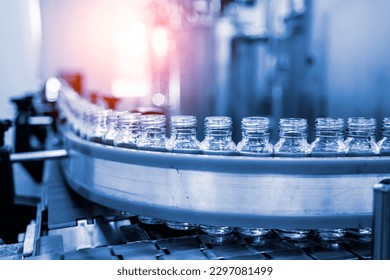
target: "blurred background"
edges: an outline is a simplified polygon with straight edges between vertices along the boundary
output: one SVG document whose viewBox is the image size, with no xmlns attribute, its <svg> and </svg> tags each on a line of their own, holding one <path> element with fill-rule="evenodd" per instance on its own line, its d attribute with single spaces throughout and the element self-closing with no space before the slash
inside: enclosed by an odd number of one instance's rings
<svg viewBox="0 0 390 280">
<path fill-rule="evenodd" d="M 0 118 L 14 118 L 14 110 L 10 98 L 39 90 L 48 78 L 54 76 L 67 80 L 79 93 L 87 98 L 119 109 L 156 108 L 168 115 L 189 114 L 197 116 L 199 124 L 199 138 L 203 139 L 203 118 L 212 115 L 227 115 L 233 118 L 236 142 L 240 137 L 240 122 L 242 117 L 256 115 L 268 116 L 271 120 L 273 142 L 277 137 L 277 123 L 280 117 L 306 117 L 312 130 L 315 117 L 327 116 L 347 118 L 353 116 L 375 117 L 379 123 L 384 116 L 389 116 L 390 94 L 390 26 L 387 13 L 390 9 L 390 1 L 384 0 L 338 0 L 95 0 L 0 0 Z M 7 141 L 11 142 L 12 133 L 8 133 Z"/>
</svg>

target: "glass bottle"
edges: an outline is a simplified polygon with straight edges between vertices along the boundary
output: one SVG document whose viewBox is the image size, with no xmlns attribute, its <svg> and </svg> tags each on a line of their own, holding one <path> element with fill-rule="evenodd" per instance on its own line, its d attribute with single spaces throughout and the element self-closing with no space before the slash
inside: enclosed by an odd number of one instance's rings
<svg viewBox="0 0 390 280">
<path fill-rule="evenodd" d="M 387 117 L 383 119 L 382 130 L 382 139 L 378 142 L 379 150 L 379 155 L 384 156 L 390 156 L 390 117 Z"/>
<path fill-rule="evenodd" d="M 206 117 L 204 122 L 205 128 L 205 139 L 201 143 L 200 147 L 203 154 L 218 155 L 235 155 L 237 151 L 236 146 L 232 139 L 232 121 L 230 117 L 220 116 L 209 116 L 211 117 Z M 218 237 L 226 236 L 232 232 L 234 229 L 228 226 L 212 225 L 200 225 L 200 229 L 206 233 L 212 236 L 220 236 Z"/>
<path fill-rule="evenodd" d="M 272 156 L 273 152 L 273 146 L 269 143 L 270 129 L 270 122 L 268 118 L 262 117 L 246 117 L 242 119 L 241 127 L 242 131 L 242 139 L 237 145 L 237 149 L 240 155 L 253 156 L 259 156 L 263 157 Z"/>
<path fill-rule="evenodd" d="M 139 113 L 124 113 L 119 115 L 118 120 L 118 132 L 114 139 L 114 145 L 118 147 L 133 149 L 137 149 L 137 140 L 140 134 L 141 114 Z"/>
<path fill-rule="evenodd" d="M 240 155 L 250 156 L 265 157 L 272 156 L 273 152 L 273 146 L 269 143 L 270 131 L 270 120 L 267 118 L 254 116 L 256 117 L 246 117 L 242 119 L 241 125 L 242 135 L 242 139 L 237 145 L 237 149 Z M 270 229 L 264 228 L 240 228 L 242 227 L 236 229 L 243 237 L 249 238 L 254 241 L 255 241 L 262 237 L 266 236 L 270 233 Z"/>
<path fill-rule="evenodd" d="M 98 110 L 94 112 L 93 112 L 91 116 L 91 127 L 88 134 L 87 135 L 87 139 L 90 141 L 98 143 L 105 144 L 104 143 L 103 139 L 106 133 L 107 129 L 107 116 L 110 111 L 111 110 Z"/>
<path fill-rule="evenodd" d="M 274 155 L 280 157 L 307 157 L 310 152 L 310 147 L 307 141 L 307 132 L 308 128 L 307 124 L 307 120 L 302 118 L 282 118 L 279 122 L 279 136 L 280 138 L 274 147 Z M 281 238 L 294 241 L 298 241 L 306 238 L 310 231 L 307 229 L 278 229 L 277 232 Z"/>
<path fill-rule="evenodd" d="M 140 136 L 137 140 L 137 148 L 144 150 L 164 152 L 166 151 L 166 119 L 164 115 L 141 115 L 141 132 Z M 160 224 L 164 221 L 152 217 L 142 216 L 138 216 L 139 221 L 146 224 Z"/>
<path fill-rule="evenodd" d="M 118 124 L 119 116 L 121 113 L 117 111 L 112 111 L 108 113 L 107 118 L 107 129 L 103 139 L 104 144 L 112 146 L 114 146 L 114 139 L 116 135 L 117 135 L 119 131 L 118 128 Z"/>
<path fill-rule="evenodd" d="M 182 153 L 195 154 L 200 153 L 200 141 L 196 138 L 197 126 L 197 119 L 193 116 L 180 115 L 178 116 L 172 116 L 170 126 L 170 133 L 171 135 L 169 139 L 166 143 L 166 150 L 177 153 Z M 176 230 L 190 230 L 195 229 L 197 225 L 186 222 L 166 221 L 165 223 L 167 227 Z"/>
<path fill-rule="evenodd" d="M 379 147 L 376 143 L 375 139 L 376 131 L 376 120 L 372 118 L 358 117 L 348 118 L 347 125 L 347 140 L 345 141 L 347 148 L 347 156 L 353 157 L 362 156 L 373 156 L 379 154 Z M 348 229 L 347 232 L 358 237 L 362 239 L 370 239 L 372 235 L 372 228 L 367 227 L 365 228 L 358 228 Z"/>
<path fill-rule="evenodd" d="M 237 150 L 236 151 L 236 146 L 232 139 L 232 121 L 230 117 L 220 116 L 212 116 L 210 117 L 206 117 L 204 122 L 205 128 L 205 139 L 201 143 L 200 147 L 203 154 L 228 155 L 235 155 Z"/>
<path fill-rule="evenodd" d="M 195 154 L 200 153 L 200 141 L 196 138 L 197 126 L 197 119 L 193 116 L 188 116 L 182 115 L 178 116 L 171 116 L 170 131 L 171 136 L 166 143 L 166 150 L 177 153 L 184 153 Z"/>
<path fill-rule="evenodd" d="M 345 123 L 343 119 L 339 118 L 317 118 L 315 124 L 315 132 L 316 138 L 311 145 L 311 157 L 346 157 L 346 147 L 344 142 L 345 132 L 344 134 Z M 338 228 L 334 229 L 320 229 L 317 231 L 320 238 L 325 241 L 336 240 L 344 236 L 345 236 L 346 230 L 342 228 Z"/>
<path fill-rule="evenodd" d="M 88 105 L 86 105 L 85 109 L 82 113 L 81 120 L 78 126 L 79 136 L 84 139 L 87 139 L 87 136 L 90 132 L 90 130 L 92 126 L 92 114 L 96 111 L 98 110 L 97 106 L 93 104 L 88 103 Z"/>
<path fill-rule="evenodd" d="M 164 115 L 141 115 L 141 134 L 137 141 L 137 149 L 165 152 L 167 148 L 165 147 L 167 139 L 166 136 L 166 119 Z"/>
<path fill-rule="evenodd" d="M 311 155 L 313 157 L 340 157 L 346 156 L 346 146 L 344 142 L 345 138 L 344 130 L 345 126 L 344 120 L 340 118 L 317 118 L 315 124 L 315 132 L 316 138 L 310 147 Z"/>
<path fill-rule="evenodd" d="M 279 136 L 280 138 L 274 147 L 274 155 L 280 157 L 305 157 L 309 155 L 310 151 L 310 147 L 307 141 L 307 132 L 308 128 L 307 124 L 307 120 L 302 118 L 281 118 L 279 124 Z"/>
<path fill-rule="evenodd" d="M 353 156 L 351 157 L 360 156 L 371 156 L 379 154 L 379 146 L 375 143 L 376 125 L 376 120 L 372 118 L 358 117 L 354 117 L 352 118 L 348 118 L 347 127 L 347 139 L 345 142 L 347 149 L 347 156 Z"/>
</svg>

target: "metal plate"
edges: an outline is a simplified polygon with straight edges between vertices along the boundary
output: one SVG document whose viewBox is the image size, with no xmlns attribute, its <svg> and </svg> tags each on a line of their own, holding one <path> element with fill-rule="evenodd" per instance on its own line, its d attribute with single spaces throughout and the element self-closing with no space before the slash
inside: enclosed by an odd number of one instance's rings
<svg viewBox="0 0 390 280">
<path fill-rule="evenodd" d="M 190 155 L 123 149 L 89 142 L 81 139 L 69 131 L 63 133 L 69 157 L 61 161 L 66 179 L 74 190 L 88 199 L 109 207 L 119 210 L 162 219 L 204 224 L 228 225 L 238 227 L 297 228 L 319 228 L 360 227 L 371 226 L 372 210 L 372 187 L 382 179 L 390 177 L 390 157 L 322 158 L 255 158 L 238 156 Z"/>
</svg>

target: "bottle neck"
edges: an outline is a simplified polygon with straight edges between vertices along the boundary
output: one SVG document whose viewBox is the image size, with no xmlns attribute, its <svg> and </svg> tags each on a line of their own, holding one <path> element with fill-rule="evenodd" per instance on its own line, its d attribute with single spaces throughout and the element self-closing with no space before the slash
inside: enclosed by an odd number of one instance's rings
<svg viewBox="0 0 390 280">
<path fill-rule="evenodd" d="M 280 138 L 296 140 L 306 140 L 307 138 L 307 134 L 306 132 L 290 131 L 280 131 L 279 135 L 280 137 Z"/>
</svg>

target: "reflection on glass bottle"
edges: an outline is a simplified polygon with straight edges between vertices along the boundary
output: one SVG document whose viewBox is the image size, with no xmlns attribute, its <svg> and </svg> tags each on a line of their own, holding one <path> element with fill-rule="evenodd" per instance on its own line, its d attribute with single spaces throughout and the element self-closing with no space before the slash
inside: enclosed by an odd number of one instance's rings
<svg viewBox="0 0 390 280">
<path fill-rule="evenodd" d="M 118 147 L 133 149 L 137 148 L 136 142 L 140 134 L 141 113 L 124 113 L 119 116 L 118 123 L 118 132 L 114 139 L 114 145 Z"/>
<path fill-rule="evenodd" d="M 98 110 L 94 112 L 93 112 L 91 116 L 91 127 L 89 133 L 87 133 L 87 139 L 90 141 L 103 144 L 103 139 L 106 133 L 107 129 L 107 116 L 109 112 L 109 110 Z"/>
<path fill-rule="evenodd" d="M 203 154 L 222 155 L 235 155 L 237 151 L 236 150 L 236 146 L 232 139 L 232 121 L 230 117 L 218 116 L 205 117 L 205 139 L 201 143 L 200 147 Z M 225 236 L 231 233 L 233 229 L 229 226 L 209 225 L 201 225 L 200 228 L 203 231 L 212 236 Z"/>
<path fill-rule="evenodd" d="M 383 119 L 382 134 L 383 137 L 382 138 L 378 143 L 379 149 L 379 155 L 384 156 L 390 156 L 390 117 L 387 117 Z"/>
<path fill-rule="evenodd" d="M 317 118 L 315 124 L 315 131 L 316 137 L 315 141 L 311 145 L 311 157 L 346 157 L 346 147 L 344 143 L 345 134 L 344 133 L 345 124 L 343 119 L 339 118 Z M 338 228 L 334 229 L 321 229 L 317 231 L 321 239 L 328 241 L 332 240 L 336 240 L 345 236 L 346 230 L 342 228 Z"/>
<path fill-rule="evenodd" d="M 272 144 L 269 143 L 270 131 L 270 122 L 268 118 L 262 117 L 246 117 L 242 119 L 241 127 L 242 131 L 242 139 L 237 145 L 237 149 L 240 155 L 250 156 L 265 157 L 272 156 L 273 152 Z M 259 238 L 268 235 L 271 229 L 261 228 L 237 228 L 238 232 L 243 236 L 252 240 L 255 241 L 259 240 Z"/>
<path fill-rule="evenodd" d="M 275 144 L 274 148 L 274 152 L 275 156 L 282 157 L 305 157 L 309 155 L 310 151 L 310 147 L 307 141 L 307 120 L 302 118 L 281 118 L 279 124 L 279 141 Z M 280 237 L 286 239 L 294 241 L 305 239 L 309 235 L 309 230 L 305 229 L 278 229 L 277 231 Z"/>
<path fill-rule="evenodd" d="M 166 143 L 166 150 L 177 153 L 182 153 L 195 154 L 200 153 L 200 143 L 196 137 L 197 127 L 196 128 L 197 122 L 195 116 L 189 116 L 182 115 L 178 116 L 171 116 L 170 131 L 171 136 Z M 197 225 L 186 222 L 166 221 L 165 223 L 167 227 L 176 230 L 190 230 L 195 229 Z"/>
</svg>

